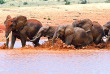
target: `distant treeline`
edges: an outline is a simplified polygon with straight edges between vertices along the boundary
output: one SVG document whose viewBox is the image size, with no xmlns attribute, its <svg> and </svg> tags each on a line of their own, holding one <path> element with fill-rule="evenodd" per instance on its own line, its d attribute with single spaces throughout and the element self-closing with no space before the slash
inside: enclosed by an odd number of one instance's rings
<svg viewBox="0 0 110 74">
<path fill-rule="evenodd" d="M 95 3 L 110 3 L 110 0 L 0 0 L 0 7 L 11 7 L 9 6 L 14 7 L 12 6 L 16 7 L 20 7 L 29 6 L 33 6 L 46 5 L 64 5 L 77 4 L 82 4 Z"/>
</svg>

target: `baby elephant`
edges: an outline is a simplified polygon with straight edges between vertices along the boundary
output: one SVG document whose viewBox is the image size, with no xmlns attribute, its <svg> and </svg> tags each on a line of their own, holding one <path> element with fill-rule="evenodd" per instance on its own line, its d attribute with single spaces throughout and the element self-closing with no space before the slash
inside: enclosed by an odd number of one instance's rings
<svg viewBox="0 0 110 74">
<path fill-rule="evenodd" d="M 55 32 L 52 40 L 52 44 L 54 45 L 54 41 L 56 37 L 57 39 L 57 37 L 61 39 L 65 44 L 70 45 L 74 45 L 76 48 L 88 45 L 89 43 L 90 45 L 91 40 L 90 42 L 89 37 L 86 31 L 83 29 L 79 27 L 73 27 L 70 25 L 65 25 L 63 26 L 58 26 L 58 27 Z"/>
<path fill-rule="evenodd" d="M 55 31 L 56 27 L 52 26 L 44 26 L 40 28 L 38 32 L 33 38 L 31 41 L 33 42 L 34 41 L 38 38 L 43 36 L 49 38 L 47 39 L 52 39 Z"/>
</svg>

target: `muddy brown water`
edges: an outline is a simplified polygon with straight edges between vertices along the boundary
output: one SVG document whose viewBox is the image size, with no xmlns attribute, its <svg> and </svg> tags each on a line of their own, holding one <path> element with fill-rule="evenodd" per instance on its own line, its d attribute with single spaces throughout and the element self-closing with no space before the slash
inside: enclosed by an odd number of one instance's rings
<svg viewBox="0 0 110 74">
<path fill-rule="evenodd" d="M 110 51 L 108 50 L 79 50 L 61 51 L 56 51 L 52 50 L 48 51 L 44 50 L 31 50 L 31 51 L 27 49 L 25 50 L 21 50 L 13 49 L 11 50 L 0 50 L 0 74 L 110 74 Z M 15 43 L 15 48 L 22 47 L 18 45 L 20 44 L 19 40 L 16 45 Z M 42 42 L 42 40 L 39 42 L 43 43 L 44 39 Z M 29 43 L 30 45 L 32 44 L 30 43 Z"/>
</svg>

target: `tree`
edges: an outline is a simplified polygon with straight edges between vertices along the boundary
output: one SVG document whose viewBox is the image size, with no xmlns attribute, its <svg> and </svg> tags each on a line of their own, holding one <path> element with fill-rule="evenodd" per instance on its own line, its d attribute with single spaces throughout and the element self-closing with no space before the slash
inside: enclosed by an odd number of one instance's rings
<svg viewBox="0 0 110 74">
<path fill-rule="evenodd" d="M 0 0 L 0 4 L 4 4 L 6 2 L 4 0 Z"/>
</svg>

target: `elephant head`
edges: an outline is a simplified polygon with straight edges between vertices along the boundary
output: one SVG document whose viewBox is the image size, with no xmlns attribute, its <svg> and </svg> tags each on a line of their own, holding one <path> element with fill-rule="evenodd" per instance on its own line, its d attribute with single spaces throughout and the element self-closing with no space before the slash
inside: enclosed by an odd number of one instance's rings
<svg viewBox="0 0 110 74">
<path fill-rule="evenodd" d="M 64 25 L 62 26 L 58 26 L 54 34 L 52 41 L 52 45 L 54 45 L 54 41 L 56 38 L 60 38 L 64 43 L 65 41 L 65 37 L 69 36 L 68 35 L 73 33 L 73 27 L 69 25 Z"/>
<path fill-rule="evenodd" d="M 11 19 L 12 20 L 10 15 L 8 15 L 4 23 L 6 28 L 5 27 L 5 31 L 6 43 L 6 47 L 8 47 L 9 41 L 9 34 L 11 31 L 11 29 L 9 29 L 12 25 Z"/>
<path fill-rule="evenodd" d="M 26 25 L 27 18 L 24 16 L 18 16 L 14 18 L 10 18 L 12 17 L 9 15 L 8 15 L 4 23 L 6 28 L 5 31 L 6 41 L 6 45 L 8 48 L 9 36 L 10 32 L 13 31 L 17 31 L 21 28 Z"/>
<path fill-rule="evenodd" d="M 46 37 L 48 30 L 49 32 L 50 26 L 44 26 L 40 28 L 38 32 L 33 38 L 33 40 L 31 40 L 32 42 L 36 40 L 38 38 L 42 37 L 42 36 Z"/>
</svg>

